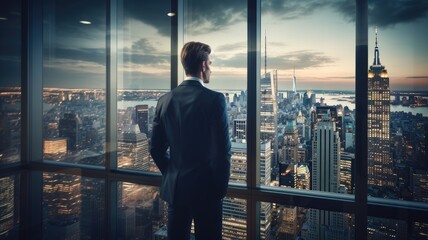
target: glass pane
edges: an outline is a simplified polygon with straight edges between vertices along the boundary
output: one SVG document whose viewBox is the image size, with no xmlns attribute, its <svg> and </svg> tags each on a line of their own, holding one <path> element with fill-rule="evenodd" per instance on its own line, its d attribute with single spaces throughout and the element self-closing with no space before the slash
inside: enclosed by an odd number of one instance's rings
<svg viewBox="0 0 428 240">
<path fill-rule="evenodd" d="M 308 240 L 313 239 L 355 239 L 355 230 L 354 215 L 349 213 L 336 212 L 298 207 L 290 205 L 283 205 L 279 204 L 262 202 L 261 205 L 260 223 L 261 229 L 260 228 L 261 239 L 284 239 L 289 240 L 300 239 L 304 239 Z"/>
<path fill-rule="evenodd" d="M 105 98 L 106 80 L 106 2 L 101 0 L 89 1 L 63 1 L 50 0 L 44 1 L 43 54 L 43 136 L 44 160 L 50 160 L 73 163 L 80 163 L 94 165 L 104 165 L 106 124 L 106 102 Z"/>
<path fill-rule="evenodd" d="M 149 153 L 149 140 L 151 136 L 153 118 L 157 101 L 170 87 L 170 47 L 171 43 L 170 34 L 171 19 L 167 14 L 171 8 L 170 1 L 160 1 L 154 2 L 150 1 L 124 0 L 119 2 L 118 15 L 118 108 L 117 116 L 118 142 L 118 168 L 159 172 Z"/>
<path fill-rule="evenodd" d="M 368 217 L 368 240 L 383 239 L 387 240 L 400 239 L 427 239 L 428 233 L 428 222 L 411 222 L 411 223 L 401 220 L 382 218 L 372 217 Z"/>
<path fill-rule="evenodd" d="M 0 179 L 0 234 L 0 239 L 18 239 L 19 215 L 19 175 L 13 175 L 1 178 Z"/>
<path fill-rule="evenodd" d="M 139 185 L 126 182 L 118 182 L 118 204 L 116 224 L 117 224 L 117 234 L 116 239 L 166 239 L 167 227 L 167 203 L 159 198 L 159 188 L 150 186 Z"/>
<path fill-rule="evenodd" d="M 333 5 L 316 2 L 306 2 L 280 1 L 277 5 L 267 1 L 262 1 L 261 29 L 262 33 L 261 40 L 262 50 L 261 54 L 260 105 L 260 140 L 261 144 L 260 171 L 262 185 L 294 188 L 348 194 L 353 194 L 352 168 L 354 159 L 355 105 L 355 21 L 350 21 L 355 15 L 355 8 L 353 4 Z"/>
<path fill-rule="evenodd" d="M 0 132 L 0 166 L 9 163 L 19 162 L 20 158 L 21 142 L 21 53 L 21 1 L 3 1 L 0 10 L 0 41 Z"/>
<path fill-rule="evenodd" d="M 428 15 L 413 15 L 408 19 L 403 19 L 401 13 L 407 12 L 410 6 L 401 2 L 390 4 L 375 0 L 369 0 L 369 34 L 368 101 L 368 195 L 374 197 L 422 202 L 428 203 L 427 195 L 428 189 L 428 158 L 426 149 L 428 134 L 428 35 L 426 28 L 428 21 Z M 386 10 L 397 13 L 385 19 L 379 16 L 378 11 Z M 412 9 L 423 9 L 427 4 L 418 2 L 412 5 Z"/>
<path fill-rule="evenodd" d="M 43 235 L 44 239 L 104 239 L 104 216 L 105 212 L 104 205 L 104 193 L 105 185 L 103 180 L 66 174 L 54 173 L 43 173 Z"/>
<path fill-rule="evenodd" d="M 216 1 L 205 1 L 187 0 L 185 6 L 184 42 L 194 41 L 206 43 L 211 46 L 212 51 L 210 57 L 212 63 L 211 68 L 212 72 L 209 84 L 205 84 L 206 87 L 224 94 L 226 99 L 229 118 L 229 134 L 232 140 L 231 174 L 229 182 L 236 183 L 246 183 L 246 168 L 247 150 L 246 137 L 247 89 L 246 85 L 247 77 L 247 21 L 246 17 L 247 9 L 247 2 L 242 0 L 235 1 L 231 2 L 226 0 Z"/>
</svg>

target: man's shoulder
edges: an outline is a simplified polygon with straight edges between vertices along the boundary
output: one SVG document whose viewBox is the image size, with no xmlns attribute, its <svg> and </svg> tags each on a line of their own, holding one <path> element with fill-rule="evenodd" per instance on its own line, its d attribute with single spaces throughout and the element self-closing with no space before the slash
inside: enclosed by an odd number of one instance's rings
<svg viewBox="0 0 428 240">
<path fill-rule="evenodd" d="M 205 88 L 206 89 L 205 91 L 209 94 L 215 97 L 225 96 L 224 95 L 224 94 L 220 92 L 206 88 Z"/>
</svg>

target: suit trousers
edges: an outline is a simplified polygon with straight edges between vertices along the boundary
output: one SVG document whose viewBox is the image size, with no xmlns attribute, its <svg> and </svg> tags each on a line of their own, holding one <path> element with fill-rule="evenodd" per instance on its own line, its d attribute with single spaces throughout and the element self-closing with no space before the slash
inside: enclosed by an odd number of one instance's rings
<svg viewBox="0 0 428 240">
<path fill-rule="evenodd" d="M 168 236 L 168 240 L 186 240 L 190 239 L 191 225 L 192 219 L 194 220 L 195 234 L 196 240 L 222 240 L 222 213 L 223 199 L 206 199 L 205 202 L 202 198 L 197 201 L 193 202 L 190 204 L 182 204 L 178 205 L 170 204 L 168 207 L 168 225 L 167 229 Z"/>
</svg>

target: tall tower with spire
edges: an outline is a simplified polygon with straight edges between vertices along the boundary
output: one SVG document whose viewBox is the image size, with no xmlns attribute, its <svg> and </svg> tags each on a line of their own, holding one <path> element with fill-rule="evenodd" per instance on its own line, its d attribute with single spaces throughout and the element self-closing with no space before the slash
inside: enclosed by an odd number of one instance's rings
<svg viewBox="0 0 428 240">
<path fill-rule="evenodd" d="M 272 151 L 273 156 L 272 167 L 275 168 L 278 163 L 277 159 L 278 147 L 277 130 L 278 112 L 278 108 L 277 95 L 278 89 L 277 70 L 273 70 L 267 73 L 267 47 L 266 34 L 265 36 L 265 73 L 261 75 L 260 84 L 260 138 L 262 143 L 271 142 L 273 153 Z"/>
<path fill-rule="evenodd" d="M 368 72 L 368 182 L 369 186 L 376 188 L 391 187 L 395 187 L 395 179 L 392 160 L 390 152 L 390 96 L 389 79 L 387 71 L 383 65 L 381 65 L 379 53 L 377 27 L 376 29 L 376 34 L 374 54 L 374 60 Z"/>
<path fill-rule="evenodd" d="M 295 74 L 295 66 L 293 66 L 293 78 L 292 76 L 293 84 L 293 91 L 295 95 L 297 92 L 297 88 L 296 90 L 297 85 L 296 87 L 297 81 Z"/>
</svg>

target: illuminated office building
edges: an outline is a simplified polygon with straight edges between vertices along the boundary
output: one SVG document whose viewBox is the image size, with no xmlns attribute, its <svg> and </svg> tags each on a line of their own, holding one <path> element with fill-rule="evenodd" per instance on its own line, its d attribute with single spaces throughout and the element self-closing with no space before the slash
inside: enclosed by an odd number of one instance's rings
<svg viewBox="0 0 428 240">
<path fill-rule="evenodd" d="M 1 191 L 0 198 L 0 239 L 7 239 L 13 236 L 11 232 L 15 225 L 14 218 L 15 210 L 14 193 L 15 183 L 15 179 L 12 175 L 12 177 L 6 177 L 0 178 L 0 193 Z"/>
<path fill-rule="evenodd" d="M 123 168 L 128 168 L 149 171 L 156 171 L 157 169 L 149 154 L 148 144 L 148 140 L 146 134 L 140 132 L 138 125 L 134 124 L 135 125 L 129 125 L 125 127 L 124 132 L 118 135 L 118 167 Z"/>
<path fill-rule="evenodd" d="M 350 153 L 346 152 L 341 152 L 340 157 L 339 165 L 340 169 L 340 185 L 346 187 L 347 193 L 353 193 L 354 187 L 354 182 L 352 176 L 352 172 L 354 164 L 355 158 L 355 154 Z"/>
<path fill-rule="evenodd" d="M 47 239 L 80 239 L 80 229 L 81 197 L 81 177 L 75 175 L 51 173 L 43 173 L 43 196 L 44 200 L 43 202 L 47 218 L 46 233 Z"/>
<path fill-rule="evenodd" d="M 225 198 L 223 202 L 223 239 L 246 239 L 246 201 L 241 199 L 229 198 Z M 230 182 L 241 183 L 246 183 L 247 163 L 247 148 L 246 143 L 242 141 L 232 142 L 231 149 L 232 154 L 231 159 L 231 171 Z M 266 142 L 261 144 L 261 150 L 260 163 L 261 171 L 260 175 L 261 179 L 261 184 L 265 185 L 269 185 L 271 181 L 270 174 L 271 155 L 270 142 Z M 270 235 L 272 214 L 271 203 L 262 202 L 260 205 L 261 208 L 260 213 L 260 218 L 261 222 L 260 225 L 261 239 L 269 239 Z"/>
<path fill-rule="evenodd" d="M 50 158 L 55 159 L 61 156 L 64 156 L 67 152 L 67 139 L 65 138 L 58 138 L 54 139 L 45 139 L 43 142 L 43 150 L 44 158 Z"/>
<path fill-rule="evenodd" d="M 387 71 L 380 61 L 379 50 L 377 43 L 377 30 L 376 33 L 376 41 L 374 53 L 374 61 L 368 73 L 368 158 L 368 185 L 374 187 L 395 187 L 395 180 L 392 159 L 390 153 L 390 98 L 389 79 Z"/>
<path fill-rule="evenodd" d="M 148 105 L 144 105 L 138 105 L 135 107 L 136 113 L 136 120 L 139 127 L 141 133 L 148 134 L 149 113 L 149 110 Z"/>
</svg>

